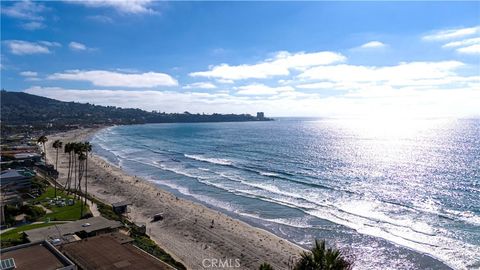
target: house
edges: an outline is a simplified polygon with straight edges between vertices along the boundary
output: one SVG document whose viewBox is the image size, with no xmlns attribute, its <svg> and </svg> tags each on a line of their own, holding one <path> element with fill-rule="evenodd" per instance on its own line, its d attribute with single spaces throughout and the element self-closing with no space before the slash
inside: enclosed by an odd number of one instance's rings
<svg viewBox="0 0 480 270">
<path fill-rule="evenodd" d="M 24 153 L 19 153 L 13 154 L 13 156 L 15 159 L 16 160 L 29 160 L 33 162 L 37 162 L 41 160 L 41 155 L 37 153 L 31 152 L 22 152 Z"/>
<path fill-rule="evenodd" d="M 125 269 L 134 269 L 143 270 L 148 269 L 173 270 L 174 268 L 156 258 L 135 246 L 130 243 L 134 240 L 127 236 L 119 233 L 114 233 L 110 234 L 105 234 L 85 239 L 75 242 L 66 244 L 62 246 L 63 253 L 82 269 L 102 269 L 106 270 Z"/>
<path fill-rule="evenodd" d="M 38 162 L 34 164 L 34 168 L 35 168 L 37 172 L 41 173 L 41 174 L 50 176 L 54 178 L 57 178 L 58 176 L 58 172 L 54 167 L 54 166 L 50 164 L 46 164 L 43 162 Z"/>
<path fill-rule="evenodd" d="M 32 242 L 44 240 L 56 240 L 59 244 L 74 241 L 88 237 L 99 235 L 104 233 L 115 232 L 124 225 L 118 221 L 109 220 L 99 216 L 86 219 L 84 219 L 59 225 L 52 226 L 25 231 L 24 233 L 29 241 Z"/>
<path fill-rule="evenodd" d="M 5 170 L 0 173 L 0 181 L 2 187 L 8 187 L 8 190 L 12 191 L 23 190 L 29 190 L 31 186 L 32 178 L 36 175 L 35 172 L 25 169 L 8 169 L 10 170 Z"/>
<path fill-rule="evenodd" d="M 1 261 L 0 265 L 2 270 L 11 270 L 15 269 L 30 270 L 48 270 L 52 269 L 63 270 L 76 270 L 77 268 L 75 264 L 64 255 L 50 243 L 46 241 L 37 241 L 39 242 L 29 243 L 7 248 L 2 248 L 0 252 Z"/>
<path fill-rule="evenodd" d="M 257 120 L 262 120 L 266 117 L 264 117 L 264 112 L 257 112 Z"/>
<path fill-rule="evenodd" d="M 131 203 L 127 201 L 120 201 L 122 202 L 113 203 L 112 206 L 113 211 L 118 214 L 121 215 L 125 213 L 127 213 L 127 208 Z"/>
</svg>

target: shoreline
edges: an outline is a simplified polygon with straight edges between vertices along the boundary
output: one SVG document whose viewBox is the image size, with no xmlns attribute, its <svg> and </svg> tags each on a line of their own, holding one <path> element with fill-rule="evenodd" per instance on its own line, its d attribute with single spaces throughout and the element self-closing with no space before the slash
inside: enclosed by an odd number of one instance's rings
<svg viewBox="0 0 480 270">
<path fill-rule="evenodd" d="M 105 158 L 92 152 L 89 158 L 89 193 L 108 203 L 113 203 L 125 200 L 135 201 L 142 206 L 129 206 L 128 218 L 134 222 L 146 224 L 147 228 L 147 233 L 153 241 L 172 256 L 176 260 L 182 263 L 189 269 L 222 269 L 218 267 L 202 267 L 198 254 L 217 255 L 204 258 L 229 259 L 241 258 L 242 263 L 240 269 L 258 269 L 259 265 L 266 261 L 276 269 L 290 269 L 291 264 L 306 248 L 277 235 L 272 231 L 233 213 L 233 215 L 213 206 L 206 205 L 201 201 L 189 197 L 185 198 L 160 183 L 154 183 L 147 179 L 135 176 L 132 172 L 125 171 L 122 167 L 112 163 Z M 181 218 L 173 223 L 163 224 L 169 228 L 156 228 L 159 224 L 148 222 L 153 215 L 163 211 L 155 212 L 156 207 L 141 210 L 147 203 L 145 198 L 137 198 L 143 188 L 151 198 L 153 190 L 155 199 L 167 199 L 162 202 L 156 202 L 155 206 L 161 205 L 165 206 L 169 213 L 177 209 L 188 209 L 184 216 L 176 212 L 173 216 Z M 77 129 L 49 135 L 47 155 L 50 161 L 56 156 L 51 145 L 56 138 L 64 142 L 89 140 L 94 134 L 113 125 L 94 128 Z M 428 253 L 423 252 L 379 238 L 391 245 L 396 246 L 423 257 L 420 261 L 425 260 L 423 266 L 429 265 L 443 269 L 456 269 L 452 265 Z M 114 192 L 105 192 L 108 187 L 102 187 L 102 183 L 94 179 L 95 175 L 91 173 L 95 159 L 95 167 L 101 167 L 102 173 L 118 179 L 122 179 L 121 183 L 117 181 Z M 216 239 L 209 241 L 210 217 L 215 220 L 215 231 L 218 223 L 216 216 L 230 229 L 219 234 L 215 233 Z M 195 237 L 196 230 L 184 224 L 191 221 L 191 225 L 202 226 L 202 230 L 208 232 Z M 59 152 L 59 163 L 60 171 L 64 170 L 67 162 Z M 240 227 L 241 240 L 237 246 L 231 239 L 239 240 L 238 233 L 231 232 Z M 183 242 L 178 245 L 164 244 L 169 240 Z M 195 223 L 195 218 L 199 219 L 198 212 L 207 217 L 202 217 L 202 222 Z M 187 246 L 188 250 L 180 249 L 181 245 Z M 113 179 L 108 179 L 107 184 L 111 184 Z M 180 226 L 175 229 L 169 227 L 176 225 Z M 191 216 L 193 209 L 198 211 Z M 199 252 L 192 250 L 203 249 Z M 129 191 L 128 187 L 135 187 Z M 197 257 L 192 259 L 192 254 Z M 118 190 L 119 186 L 124 190 Z M 282 258 L 281 262 L 277 258 Z"/>
<path fill-rule="evenodd" d="M 207 207 L 202 204 L 178 197 L 145 179 L 131 175 L 106 161 L 92 152 L 89 156 L 88 173 L 88 193 L 108 203 L 113 203 L 126 200 L 133 204 L 129 207 L 128 217 L 134 222 L 146 224 L 147 233 L 157 244 L 174 258 L 182 263 L 189 269 L 202 269 L 211 268 L 209 263 L 211 259 L 223 260 L 240 261 L 240 269 L 258 269 L 260 264 L 267 262 L 276 269 L 288 269 L 291 261 L 298 256 L 304 249 L 263 229 L 255 227 L 243 221 L 231 217 L 219 211 Z M 79 129 L 50 135 L 47 145 L 47 158 L 51 161 L 55 159 L 56 153 L 52 147 L 52 142 L 58 139 L 65 143 L 73 141 L 84 141 L 103 128 L 91 128 L 89 129 Z M 68 163 L 63 151 L 59 151 L 59 183 L 64 183 Z M 162 213 L 164 217 L 163 221 L 151 223 L 150 218 L 157 213 Z M 211 229 L 212 219 L 215 223 Z"/>
</svg>

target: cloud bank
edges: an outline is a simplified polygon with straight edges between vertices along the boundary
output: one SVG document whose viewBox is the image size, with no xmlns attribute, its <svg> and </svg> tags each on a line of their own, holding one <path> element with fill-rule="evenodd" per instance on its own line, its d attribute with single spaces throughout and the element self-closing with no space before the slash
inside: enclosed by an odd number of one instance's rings
<svg viewBox="0 0 480 270">
<path fill-rule="evenodd" d="M 51 74 L 46 79 L 53 80 L 87 81 L 96 86 L 114 87 L 125 87 L 140 88 L 145 87 L 168 86 L 178 86 L 178 81 L 169 75 L 164 73 L 153 72 L 139 73 L 126 73 L 102 70 L 69 70 L 64 72 Z"/>
</svg>

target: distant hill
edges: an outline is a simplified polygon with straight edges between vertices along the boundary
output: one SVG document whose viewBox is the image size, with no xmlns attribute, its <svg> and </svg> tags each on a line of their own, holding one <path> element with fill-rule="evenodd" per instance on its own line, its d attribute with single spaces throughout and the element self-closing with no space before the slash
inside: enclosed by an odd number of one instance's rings
<svg viewBox="0 0 480 270">
<path fill-rule="evenodd" d="M 2 127 L 28 125 L 39 127 L 61 128 L 66 126 L 75 125 L 89 126 L 93 125 L 114 124 L 168 123 L 181 122 L 213 122 L 258 121 L 271 120 L 267 118 L 260 118 L 247 114 L 235 115 L 237 114 L 191 114 L 187 112 L 183 113 L 169 113 L 149 112 L 139 109 L 129 109 L 110 106 L 104 106 L 72 102 L 65 102 L 21 92 L 14 92 L 2 90 L 0 98 L 1 104 L 1 121 Z"/>
</svg>

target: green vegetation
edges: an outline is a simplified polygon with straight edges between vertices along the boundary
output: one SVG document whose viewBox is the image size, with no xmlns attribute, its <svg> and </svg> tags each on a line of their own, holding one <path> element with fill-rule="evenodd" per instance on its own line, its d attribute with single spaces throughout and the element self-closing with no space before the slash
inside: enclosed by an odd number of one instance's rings
<svg viewBox="0 0 480 270">
<path fill-rule="evenodd" d="M 333 248 L 326 248 L 326 244 L 324 240 L 315 240 L 314 246 L 312 248 L 310 252 L 303 252 L 299 261 L 295 264 L 294 270 L 350 270 L 353 266 L 353 262 L 344 256 L 340 250 Z"/>
<path fill-rule="evenodd" d="M 262 263 L 259 268 L 259 270 L 274 270 L 274 269 L 270 264 L 266 263 Z"/>
<path fill-rule="evenodd" d="M 41 192 L 45 192 L 45 190 L 49 187 L 49 183 L 43 178 L 37 175 L 32 180 L 31 189 L 37 189 L 41 191 Z"/>
<path fill-rule="evenodd" d="M 45 136 L 43 135 L 38 138 L 37 142 L 43 145 L 43 150 L 44 148 L 43 154 L 45 161 L 45 163 L 47 163 L 46 154 L 46 143 L 48 140 L 49 139 Z"/>
<path fill-rule="evenodd" d="M 4 237 L 2 233 L 2 235 L 0 235 L 0 248 L 4 248 L 18 245 L 23 244 L 28 242 L 28 241 L 24 235 L 25 234 L 20 234 L 16 233 L 18 234 L 9 235 L 8 237 Z"/>
<path fill-rule="evenodd" d="M 12 239 L 21 239 L 21 235 L 23 235 L 19 233 L 26 231 L 38 228 L 46 227 L 58 224 L 63 224 L 59 222 L 60 223 L 43 223 L 29 224 L 17 227 L 6 232 L 0 235 L 2 241 Z"/>
<path fill-rule="evenodd" d="M 61 149 L 63 144 L 64 143 L 59 140 L 55 140 L 53 144 L 53 148 L 57 149 L 56 150 L 55 168 L 58 172 L 58 153 L 59 149 Z M 56 190 L 57 192 L 57 183 L 58 182 L 54 181 L 54 194 L 55 198 L 57 195 Z"/>
<path fill-rule="evenodd" d="M 22 205 L 18 207 L 8 205 L 6 206 L 5 207 L 5 223 L 10 226 L 16 225 L 15 224 L 15 216 L 22 214 L 23 214 L 27 215 L 25 217 L 26 221 L 31 222 L 37 221 L 41 219 L 45 214 L 45 211 L 41 208 L 36 206 L 28 205 Z"/>
<path fill-rule="evenodd" d="M 22 232 L 38 228 L 46 227 L 51 226 L 57 224 L 63 224 L 61 223 L 39 223 L 35 224 L 30 224 L 17 227 L 6 232 L 0 235 L 0 238 L 1 248 L 4 248 L 21 244 L 26 243 L 27 241 Z"/>
<path fill-rule="evenodd" d="M 61 207 L 54 205 L 50 205 L 46 198 L 53 199 L 55 191 L 53 187 L 49 187 L 42 195 L 33 200 L 33 203 L 40 203 L 46 208 L 52 211 L 52 213 L 49 213 L 44 216 L 44 219 L 56 220 L 60 220 L 71 221 L 80 219 L 81 208 L 84 207 L 84 213 L 82 217 L 85 217 L 91 215 L 88 205 L 83 207 L 81 200 L 74 200 L 75 204 L 70 206 L 68 205 Z M 57 196 L 61 196 L 62 198 L 73 199 L 75 198 L 71 195 L 66 195 L 63 191 L 57 190 Z"/>
<path fill-rule="evenodd" d="M 176 268 L 177 269 L 187 269 L 184 265 L 179 262 L 175 261 L 169 254 L 162 249 L 156 245 L 156 243 L 147 236 L 135 235 L 130 235 L 135 239 L 134 244 L 143 250 L 154 256 L 158 258 L 164 262 Z"/>
<path fill-rule="evenodd" d="M 109 205 L 107 205 L 95 199 L 92 200 L 97 204 L 97 208 L 102 216 L 106 218 L 111 220 L 124 221 L 123 218 L 114 212 L 112 207 Z"/>
<path fill-rule="evenodd" d="M 272 119 L 266 118 L 258 119 L 254 116 L 247 114 L 192 114 L 187 112 L 181 113 L 166 113 L 154 111 L 150 112 L 139 109 L 127 109 L 111 106 L 100 106 L 87 103 L 64 102 L 21 92 L 11 92 L 3 90 L 0 93 L 0 106 L 2 118 L 1 127 L 2 135 L 11 133 L 26 132 L 34 129 L 48 132 L 49 129 L 57 131 L 67 130 L 74 128 L 78 125 L 89 126 L 97 125 L 159 123 L 192 122 L 212 122 L 263 121 Z M 52 125 L 47 128 L 46 124 Z"/>
<path fill-rule="evenodd" d="M 64 152 L 68 154 L 68 167 L 67 178 L 64 189 L 66 189 L 68 194 L 72 192 L 74 193 L 74 197 L 80 199 L 82 195 L 84 199 L 83 205 L 87 206 L 88 188 L 88 153 L 91 152 L 92 148 L 91 144 L 88 142 L 72 142 L 70 143 L 66 143 L 64 148 Z M 82 192 L 82 181 L 84 178 L 84 188 Z M 83 207 L 80 207 L 81 215 L 83 215 Z M 72 177 L 74 181 L 72 185 L 72 183 Z"/>
<path fill-rule="evenodd" d="M 351 270 L 353 267 L 353 262 L 351 258 L 347 258 L 340 250 L 333 248 L 326 248 L 325 240 L 315 240 L 314 246 L 312 248 L 309 252 L 302 252 L 300 258 L 291 269 L 296 270 Z M 271 265 L 267 263 L 260 264 L 259 270 L 275 270 Z"/>
</svg>

